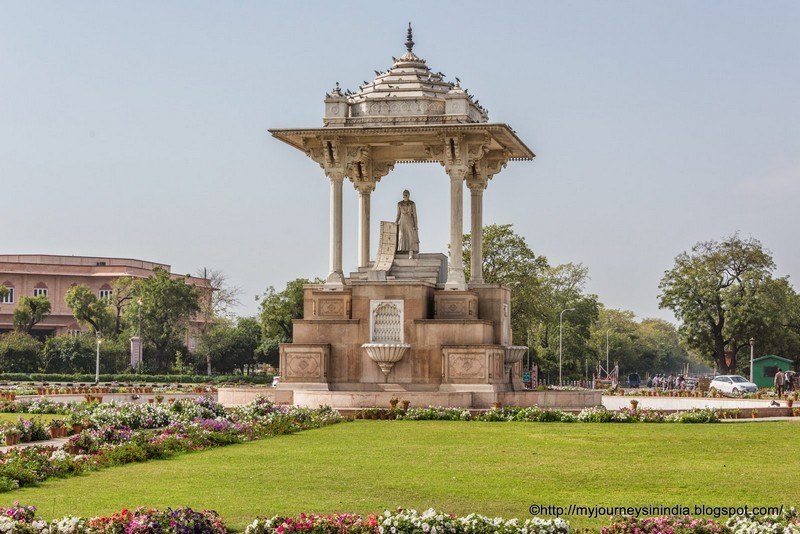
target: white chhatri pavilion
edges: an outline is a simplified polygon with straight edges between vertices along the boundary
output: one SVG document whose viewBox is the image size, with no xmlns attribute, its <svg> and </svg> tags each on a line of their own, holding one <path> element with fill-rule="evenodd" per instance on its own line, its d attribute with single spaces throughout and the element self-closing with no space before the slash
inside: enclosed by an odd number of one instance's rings
<svg viewBox="0 0 800 534">
<path fill-rule="evenodd" d="M 326 95 L 324 124 L 322 128 L 269 130 L 273 136 L 304 152 L 321 166 L 330 181 L 330 267 L 325 286 L 329 290 L 342 290 L 345 283 L 342 267 L 342 185 L 345 177 L 352 182 L 359 195 L 358 267 L 368 267 L 370 260 L 370 197 L 380 179 L 391 171 L 396 163 L 419 162 L 437 162 L 443 165 L 450 180 L 450 258 L 445 289 L 466 290 L 462 251 L 463 215 L 462 194 L 464 181 L 471 190 L 471 231 L 473 248 L 470 285 L 483 283 L 482 268 L 482 196 L 489 180 L 512 160 L 532 160 L 535 156 L 508 125 L 488 122 L 488 112 L 460 85 L 460 81 L 446 82 L 442 73 L 433 71 L 413 51 L 412 29 L 409 23 L 405 55 L 393 59 L 392 67 L 387 72 L 378 72 L 374 81 L 361 85 L 358 92 L 342 91 L 338 83 L 333 91 Z"/>
</svg>

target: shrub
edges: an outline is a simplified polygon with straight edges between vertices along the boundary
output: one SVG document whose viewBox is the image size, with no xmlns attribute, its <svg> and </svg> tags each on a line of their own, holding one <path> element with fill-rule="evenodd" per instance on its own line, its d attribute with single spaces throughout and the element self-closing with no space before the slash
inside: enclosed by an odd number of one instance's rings
<svg viewBox="0 0 800 534">
<path fill-rule="evenodd" d="M 35 372 L 40 369 L 42 361 L 42 343 L 28 334 L 17 331 L 13 331 L 0 335 L 0 370 L 7 371 Z"/>
</svg>

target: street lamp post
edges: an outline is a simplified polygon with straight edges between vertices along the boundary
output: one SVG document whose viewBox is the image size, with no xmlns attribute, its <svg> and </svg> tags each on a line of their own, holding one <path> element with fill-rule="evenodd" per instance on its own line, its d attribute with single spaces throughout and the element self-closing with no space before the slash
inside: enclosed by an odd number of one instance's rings
<svg viewBox="0 0 800 534">
<path fill-rule="evenodd" d="M 607 363 L 606 370 L 608 376 L 610 364 L 609 359 L 609 337 L 610 329 L 611 328 L 607 329 L 607 338 L 606 349 Z"/>
<path fill-rule="evenodd" d="M 100 347 L 102 340 L 100 331 L 96 331 L 96 375 L 95 380 L 96 384 L 99 384 L 100 366 Z"/>
<path fill-rule="evenodd" d="M 137 310 L 138 320 L 137 333 L 137 337 L 141 337 L 141 310 L 143 302 L 141 298 L 140 297 L 137 301 Z"/>
<path fill-rule="evenodd" d="M 563 386 L 562 377 L 562 351 L 563 329 L 563 314 L 568 311 L 574 311 L 574 308 L 568 308 L 570 309 L 565 309 L 560 312 L 559 327 L 559 386 Z"/>
<path fill-rule="evenodd" d="M 530 364 L 530 330 L 528 330 L 527 335 L 527 345 L 526 349 L 527 363 L 527 369 L 530 373 L 531 369 Z"/>
<path fill-rule="evenodd" d="M 754 381 L 754 371 L 753 367 L 754 363 L 754 351 L 755 339 L 751 337 L 749 341 L 750 347 L 750 368 L 749 379 L 751 383 Z"/>
</svg>

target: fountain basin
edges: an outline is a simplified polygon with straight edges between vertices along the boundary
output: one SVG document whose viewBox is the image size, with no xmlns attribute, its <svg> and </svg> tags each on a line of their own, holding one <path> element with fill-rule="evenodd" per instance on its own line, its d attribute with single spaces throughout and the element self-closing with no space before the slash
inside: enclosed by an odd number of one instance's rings
<svg viewBox="0 0 800 534">
<path fill-rule="evenodd" d="M 401 360 L 405 353 L 410 349 L 411 345 L 406 343 L 365 343 L 362 346 L 373 361 L 378 364 L 386 379 L 388 380 L 388 375 L 391 371 L 395 363 Z"/>
</svg>

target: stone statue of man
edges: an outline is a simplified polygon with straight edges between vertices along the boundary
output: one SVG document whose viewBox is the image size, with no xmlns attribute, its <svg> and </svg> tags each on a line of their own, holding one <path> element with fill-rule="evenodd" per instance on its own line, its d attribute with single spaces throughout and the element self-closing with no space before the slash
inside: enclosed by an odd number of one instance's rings
<svg viewBox="0 0 800 534">
<path fill-rule="evenodd" d="M 396 222 L 398 226 L 397 253 L 408 253 L 409 259 L 413 259 L 419 250 L 418 222 L 415 204 L 410 198 L 410 192 L 406 189 L 403 193 L 403 200 L 398 202 Z"/>
</svg>

